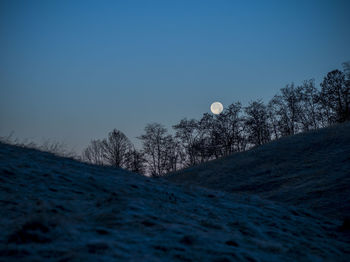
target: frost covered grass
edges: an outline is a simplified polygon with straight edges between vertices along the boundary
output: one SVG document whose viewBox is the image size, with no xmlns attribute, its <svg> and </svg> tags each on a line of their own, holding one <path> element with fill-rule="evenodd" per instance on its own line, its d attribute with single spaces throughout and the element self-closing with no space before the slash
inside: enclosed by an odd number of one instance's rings
<svg viewBox="0 0 350 262">
<path fill-rule="evenodd" d="M 95 166 L 31 149 L 0 144 L 0 261 L 7 261 L 350 261 L 348 230 L 340 230 L 341 223 L 303 208 L 287 206 L 244 194 L 233 194 L 187 185 L 174 184 L 164 179 L 151 179 L 119 169 Z"/>
<path fill-rule="evenodd" d="M 208 188 L 234 193 L 257 194 L 263 198 L 281 202 L 285 204 L 302 207 L 336 219 L 343 220 L 350 216 L 350 122 L 297 135 L 283 138 L 245 152 L 235 154 L 228 157 L 205 163 L 201 165 L 182 170 L 169 176 L 168 179 L 182 184 L 193 184 Z"/>
</svg>

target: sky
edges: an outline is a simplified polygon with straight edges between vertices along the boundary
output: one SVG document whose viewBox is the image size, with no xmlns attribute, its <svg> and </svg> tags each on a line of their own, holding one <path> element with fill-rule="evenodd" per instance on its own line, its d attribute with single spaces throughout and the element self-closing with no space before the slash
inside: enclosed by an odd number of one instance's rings
<svg viewBox="0 0 350 262">
<path fill-rule="evenodd" d="M 39 142 L 49 139 L 65 143 L 78 153 L 89 144 L 90 140 L 104 138 L 114 128 L 121 130 L 138 146 L 137 137 L 142 134 L 146 123 L 159 122 L 169 129 L 183 118 L 198 118 L 210 110 L 211 102 L 220 101 L 225 106 L 239 100 L 246 106 L 249 101 L 260 99 L 266 102 L 283 87 L 292 82 L 299 85 L 305 80 L 314 78 L 318 86 L 328 71 L 341 68 L 342 63 L 350 60 L 350 1 L 331 0 L 255 1 L 247 0 L 187 1 L 67 1 L 36 1 L 0 0 L 0 136 L 6 136 L 13 132 L 16 138 Z"/>
</svg>

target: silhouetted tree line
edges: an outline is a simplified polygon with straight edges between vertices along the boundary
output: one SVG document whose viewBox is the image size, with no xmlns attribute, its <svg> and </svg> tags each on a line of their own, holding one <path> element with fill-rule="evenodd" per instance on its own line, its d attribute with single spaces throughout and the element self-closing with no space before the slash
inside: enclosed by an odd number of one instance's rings
<svg viewBox="0 0 350 262">
<path fill-rule="evenodd" d="M 252 147 L 261 145 L 278 138 L 320 128 L 350 120 L 350 62 L 343 64 L 343 71 L 335 70 L 328 73 L 324 78 L 320 89 L 316 88 L 314 80 L 304 81 L 300 86 L 296 86 L 292 83 L 283 88 L 266 104 L 259 100 L 250 102 L 247 106 L 243 107 L 240 102 L 231 103 L 219 116 L 206 113 L 198 120 L 185 118 L 173 126 L 175 134 L 170 135 L 165 127 L 157 123 L 147 124 L 142 135 L 138 137 L 142 142 L 142 150 L 137 150 L 123 133 L 116 129 L 108 134 L 108 138 L 101 140 L 93 140 L 89 146 L 83 151 L 83 159 L 91 163 L 101 165 L 109 165 L 124 168 L 134 172 L 158 176 L 184 168 L 246 150 Z"/>
</svg>

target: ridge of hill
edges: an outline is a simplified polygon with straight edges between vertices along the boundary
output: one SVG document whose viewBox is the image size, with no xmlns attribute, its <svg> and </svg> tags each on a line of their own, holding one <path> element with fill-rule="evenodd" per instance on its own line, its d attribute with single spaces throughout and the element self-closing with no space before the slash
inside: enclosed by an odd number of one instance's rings
<svg viewBox="0 0 350 262">
<path fill-rule="evenodd" d="M 339 219 L 350 217 L 350 122 L 326 128 L 286 137 L 252 149 L 248 151 L 234 154 L 230 156 L 185 169 L 169 175 L 168 180 L 184 184 L 193 184 L 208 188 L 234 193 L 241 193 L 256 194 L 263 198 L 306 208 L 327 216 Z"/>
<path fill-rule="evenodd" d="M 175 185 L 164 179 L 152 179 L 115 168 L 95 166 L 31 149 L 21 148 L 0 143 L 0 261 L 182 261 L 349 261 L 349 236 L 347 232 L 341 232 L 339 222 L 313 213 L 306 209 L 288 207 L 255 197 L 235 195 L 192 186 Z"/>
</svg>

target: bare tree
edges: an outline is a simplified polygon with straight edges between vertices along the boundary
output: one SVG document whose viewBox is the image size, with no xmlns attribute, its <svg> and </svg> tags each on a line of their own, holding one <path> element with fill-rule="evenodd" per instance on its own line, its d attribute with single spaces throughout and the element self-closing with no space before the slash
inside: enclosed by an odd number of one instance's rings
<svg viewBox="0 0 350 262">
<path fill-rule="evenodd" d="M 324 123 L 326 119 L 325 114 L 322 113 L 320 102 L 319 104 L 320 94 L 319 90 L 315 87 L 315 83 L 313 79 L 304 81 L 302 85 L 297 88 L 298 101 L 300 106 L 299 117 L 298 119 L 300 123 L 302 131 L 307 131 L 319 128 L 324 126 Z"/>
<path fill-rule="evenodd" d="M 127 160 L 127 154 L 130 150 L 132 147 L 132 145 L 128 138 L 125 135 L 125 134 L 120 131 L 116 129 L 115 129 L 108 134 L 108 139 L 104 139 L 102 142 L 104 159 L 106 159 L 107 163 L 115 167 L 121 167 L 125 168 L 126 166 L 125 167 Z"/>
<path fill-rule="evenodd" d="M 143 151 L 147 163 L 148 173 L 153 176 L 161 176 L 165 174 L 168 170 L 167 165 L 169 160 L 167 151 L 168 147 L 169 136 L 166 129 L 161 124 L 157 123 L 153 123 L 151 124 L 147 124 L 145 128 L 145 133 L 139 137 L 143 144 Z"/>
<path fill-rule="evenodd" d="M 202 163 L 214 158 L 218 158 L 220 156 L 219 151 L 220 153 L 221 145 L 215 139 L 215 119 L 212 114 L 205 113 L 202 117 L 198 123 L 197 130 L 198 135 L 196 140 L 193 146 L 196 157 L 198 163 Z"/>
<path fill-rule="evenodd" d="M 92 140 L 87 148 L 83 150 L 82 157 L 83 160 L 93 164 L 100 165 L 104 165 L 106 161 L 105 162 L 104 153 L 104 148 L 103 144 L 101 140 Z"/>
<path fill-rule="evenodd" d="M 321 84 L 322 89 L 321 92 L 320 100 L 323 106 L 328 109 L 330 113 L 329 118 L 329 123 L 338 122 L 342 122 L 350 120 L 350 88 L 349 79 L 347 79 L 345 74 L 339 70 L 334 70 L 329 72 Z"/>
<path fill-rule="evenodd" d="M 273 128 L 276 128 L 275 133 L 275 137 L 293 135 L 297 133 L 300 129 L 299 125 L 300 121 L 299 119 L 301 110 L 300 100 L 300 96 L 298 93 L 298 89 L 294 87 L 293 83 L 290 85 L 288 85 L 280 90 L 280 94 L 275 95 L 269 103 L 270 116 L 272 116 L 273 124 Z"/>
<path fill-rule="evenodd" d="M 185 167 L 190 166 L 192 166 L 198 163 L 197 158 L 197 152 L 195 146 L 198 141 L 199 137 L 200 137 L 198 125 L 198 121 L 194 119 L 188 120 L 186 118 L 181 120 L 178 124 L 174 125 L 173 127 L 176 132 L 175 137 L 179 140 L 180 148 L 179 150 L 182 150 L 184 156 L 182 160 L 183 160 L 183 164 Z"/>
<path fill-rule="evenodd" d="M 164 145 L 165 149 L 164 160 L 165 169 L 166 173 L 176 171 L 181 164 L 180 162 L 181 158 L 181 152 L 180 143 L 170 135 L 167 135 L 164 140 Z"/>
<path fill-rule="evenodd" d="M 240 102 L 237 102 L 230 105 L 219 115 L 214 119 L 213 124 L 212 140 L 213 144 L 217 146 L 220 154 L 216 154 L 216 157 L 221 156 L 226 156 L 233 153 L 233 152 L 244 151 L 246 147 L 246 140 L 244 134 L 244 130 L 243 119 L 241 115 L 242 110 L 242 106 Z"/>
<path fill-rule="evenodd" d="M 136 149 L 134 148 L 132 148 L 128 153 L 127 151 L 126 160 L 126 169 L 135 173 L 141 174 L 145 174 L 146 172 L 145 161 L 144 154 Z"/>
<path fill-rule="evenodd" d="M 271 128 L 271 138 L 272 140 L 280 138 L 281 136 L 279 129 L 280 124 L 279 117 L 277 114 L 278 110 L 278 105 L 273 101 L 275 100 L 270 100 L 267 106 L 268 120 L 269 124 Z"/>
<path fill-rule="evenodd" d="M 267 108 L 261 100 L 250 102 L 248 106 L 244 108 L 246 115 L 244 121 L 246 128 L 248 137 L 248 141 L 254 146 L 261 145 L 270 141 L 271 137 L 269 124 L 268 121 L 268 113 Z"/>
</svg>

